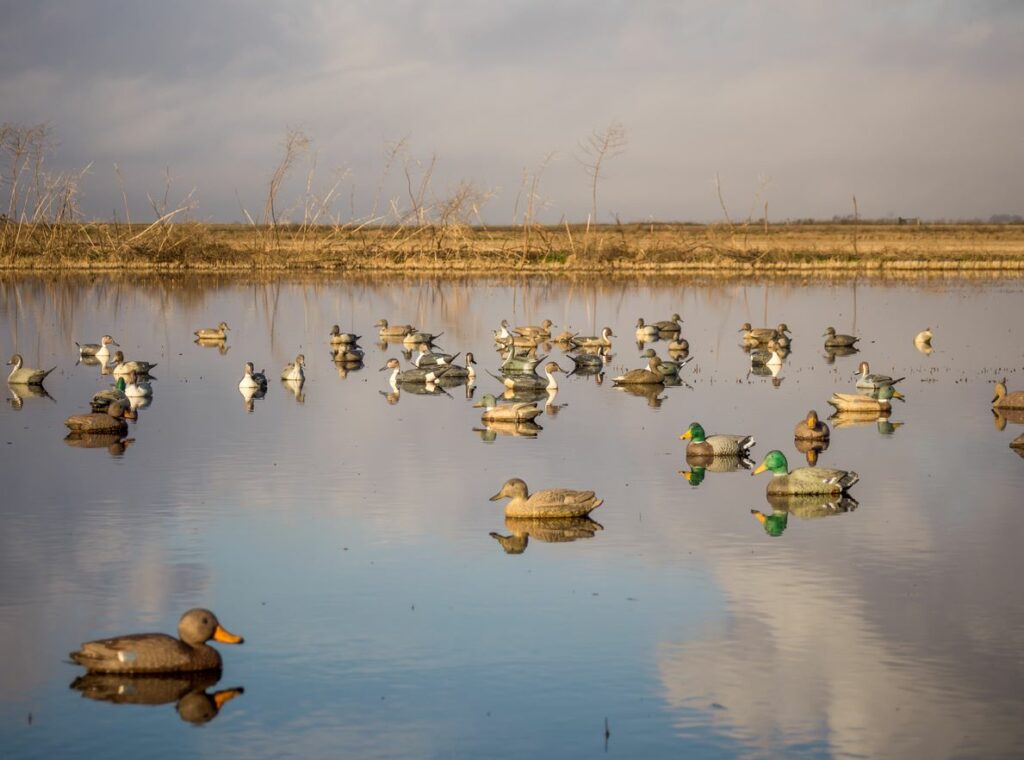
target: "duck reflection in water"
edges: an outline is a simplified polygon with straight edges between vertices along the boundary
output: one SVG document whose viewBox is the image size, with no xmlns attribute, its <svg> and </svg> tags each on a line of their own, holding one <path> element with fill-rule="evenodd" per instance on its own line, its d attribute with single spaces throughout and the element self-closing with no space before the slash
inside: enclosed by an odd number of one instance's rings
<svg viewBox="0 0 1024 760">
<path fill-rule="evenodd" d="M 503 535 L 497 532 L 488 534 L 499 543 L 506 554 L 522 554 L 527 548 L 530 537 L 545 543 L 567 543 L 582 539 L 593 538 L 597 532 L 604 529 L 601 524 L 587 517 L 565 518 L 552 518 L 538 519 L 505 517 L 505 527 L 510 535 Z"/>
<path fill-rule="evenodd" d="M 807 520 L 833 516 L 853 511 L 860 505 L 854 497 L 844 494 L 815 494 L 795 496 L 771 495 L 766 498 L 773 510 L 770 515 L 753 508 L 750 513 L 760 522 L 769 536 L 777 537 L 786 529 L 789 515 L 792 514 L 801 519 Z"/>
<path fill-rule="evenodd" d="M 244 688 L 238 687 L 208 692 L 221 679 L 221 672 L 217 670 L 188 673 L 145 676 L 119 674 L 91 673 L 78 677 L 70 684 L 70 688 L 79 691 L 84 698 L 117 704 L 150 705 L 154 706 L 173 703 L 181 720 L 195 724 L 204 724 L 215 718 L 225 703 L 244 693 Z"/>
<path fill-rule="evenodd" d="M 638 384 L 636 385 L 624 385 L 616 386 L 616 390 L 632 396 L 646 398 L 648 406 L 652 408 L 660 408 L 667 396 L 661 394 L 664 388 L 663 384 Z"/>
<path fill-rule="evenodd" d="M 475 427 L 471 429 L 478 434 L 484 443 L 493 443 L 500 436 L 536 438 L 543 427 L 533 421 L 515 422 L 508 422 L 485 420 L 482 427 Z"/>
<path fill-rule="evenodd" d="M 204 348 L 212 348 L 217 349 L 220 355 L 226 355 L 230 349 L 230 347 L 226 342 L 226 338 L 205 338 L 197 337 L 194 341 L 195 344 Z"/>
<path fill-rule="evenodd" d="M 708 472 L 722 473 L 735 472 L 746 472 L 753 466 L 754 462 L 748 458 L 735 455 L 707 455 L 686 453 L 686 461 L 691 470 L 681 470 L 677 473 L 685 478 L 690 485 L 695 487 L 700 485 Z"/>
<path fill-rule="evenodd" d="M 118 433 L 95 433 L 71 432 L 64 439 L 65 444 L 72 447 L 89 449 L 100 448 L 106 448 L 110 455 L 116 457 L 122 456 L 129 446 L 135 442 L 135 438 L 128 438 Z"/>
<path fill-rule="evenodd" d="M 7 400 L 12 409 L 17 410 L 21 410 L 26 399 L 31 398 L 45 398 L 50 400 L 56 404 L 56 401 L 46 390 L 42 385 L 19 385 L 17 386 L 8 384 L 8 390 L 11 395 Z"/>
<path fill-rule="evenodd" d="M 891 435 L 906 423 L 900 421 L 890 421 L 891 411 L 841 411 L 834 414 L 828 418 L 836 429 L 856 427 L 874 424 L 881 435 Z"/>
<path fill-rule="evenodd" d="M 297 403 L 304 404 L 306 399 L 304 391 L 304 380 L 294 379 L 287 380 L 282 378 L 281 385 L 293 394 L 294 399 Z"/>
</svg>

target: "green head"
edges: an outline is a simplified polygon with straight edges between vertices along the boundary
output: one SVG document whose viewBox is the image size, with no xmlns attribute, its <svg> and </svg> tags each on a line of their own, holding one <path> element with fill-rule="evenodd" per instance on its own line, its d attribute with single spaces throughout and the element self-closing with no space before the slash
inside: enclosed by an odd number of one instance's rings
<svg viewBox="0 0 1024 760">
<path fill-rule="evenodd" d="M 116 386 L 117 390 L 124 392 L 126 388 L 126 379 L 122 376 L 117 379 Z"/>
<path fill-rule="evenodd" d="M 682 471 L 681 473 L 691 486 L 699 486 L 705 477 L 706 469 L 702 466 L 695 466 L 689 471 Z"/>
<path fill-rule="evenodd" d="M 706 435 L 702 426 L 696 422 L 692 422 L 688 428 L 680 437 L 681 440 L 691 440 L 696 443 L 703 443 L 706 439 Z"/>
<path fill-rule="evenodd" d="M 770 515 L 766 515 L 757 510 L 751 510 L 752 515 L 761 523 L 766 533 L 772 537 L 778 537 L 785 531 L 788 521 L 788 512 L 777 512 Z"/>
<path fill-rule="evenodd" d="M 480 400 L 472 405 L 475 407 L 489 409 L 493 408 L 497 406 L 497 400 L 493 394 L 484 394 Z"/>
<path fill-rule="evenodd" d="M 762 462 L 751 474 L 756 475 L 769 469 L 775 476 L 788 475 L 788 463 L 784 454 L 778 450 L 773 450 L 768 452 Z"/>
<path fill-rule="evenodd" d="M 884 386 L 878 390 L 877 397 L 879 400 L 886 401 L 893 398 L 904 399 L 904 395 L 894 388 L 894 387 L 890 385 L 888 386 Z"/>
</svg>

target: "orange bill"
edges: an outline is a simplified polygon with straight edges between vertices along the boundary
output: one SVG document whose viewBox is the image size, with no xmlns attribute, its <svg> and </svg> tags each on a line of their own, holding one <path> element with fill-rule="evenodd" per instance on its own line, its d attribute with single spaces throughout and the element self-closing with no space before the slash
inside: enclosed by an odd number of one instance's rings
<svg viewBox="0 0 1024 760">
<path fill-rule="evenodd" d="M 244 643 L 244 638 L 233 634 L 218 624 L 215 630 L 213 637 L 218 642 L 233 644 L 240 644 Z"/>
</svg>

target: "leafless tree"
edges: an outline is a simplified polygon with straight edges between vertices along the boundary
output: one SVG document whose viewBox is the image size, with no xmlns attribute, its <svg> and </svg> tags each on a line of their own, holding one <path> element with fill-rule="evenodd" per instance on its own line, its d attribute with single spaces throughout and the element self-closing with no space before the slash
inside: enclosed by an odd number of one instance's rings
<svg viewBox="0 0 1024 760">
<path fill-rule="evenodd" d="M 627 143 L 625 127 L 619 121 L 613 121 L 604 131 L 595 130 L 579 145 L 583 155 L 580 159 L 591 179 L 592 204 L 591 219 L 596 224 L 598 207 L 597 200 L 598 184 L 602 176 L 601 172 L 605 162 L 623 153 Z"/>
</svg>

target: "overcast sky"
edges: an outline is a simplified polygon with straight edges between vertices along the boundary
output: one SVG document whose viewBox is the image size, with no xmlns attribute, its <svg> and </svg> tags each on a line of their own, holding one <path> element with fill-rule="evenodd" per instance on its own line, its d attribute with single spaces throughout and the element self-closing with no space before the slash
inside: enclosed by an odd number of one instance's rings
<svg viewBox="0 0 1024 760">
<path fill-rule="evenodd" d="M 1024 210 L 1024 4 L 1016 2 L 617 2 L 569 1 L 297 2 L 84 0 L 80 2 L 0 0 L 0 122 L 49 122 L 60 144 L 50 166 L 62 170 L 94 162 L 82 195 L 87 215 L 108 217 L 121 203 L 113 166 L 119 164 L 135 215 L 147 211 L 146 194 L 162 195 L 165 166 L 174 174 L 173 199 L 196 187 L 196 218 L 231 222 L 259 209 L 287 127 L 301 128 L 312 140 L 317 189 L 342 180 L 335 209 L 344 216 L 369 214 L 381 187 L 379 210 L 392 198 L 408 205 L 401 160 L 385 177 L 387 145 L 405 138 L 406 162 L 436 158 L 431 197 L 445 197 L 464 179 L 493 195 L 481 211 L 488 223 L 511 223 L 524 172 L 541 169 L 542 221 L 585 220 L 592 200 L 579 145 L 590 133 L 620 121 L 628 139 L 624 153 L 608 161 L 599 189 L 599 220 L 710 220 L 723 216 L 714 187 L 717 172 L 731 216 L 742 219 L 767 200 L 771 220 L 851 213 L 855 193 L 863 215 L 966 219 Z M 306 159 L 287 190 L 292 202 L 309 167 Z"/>
</svg>

